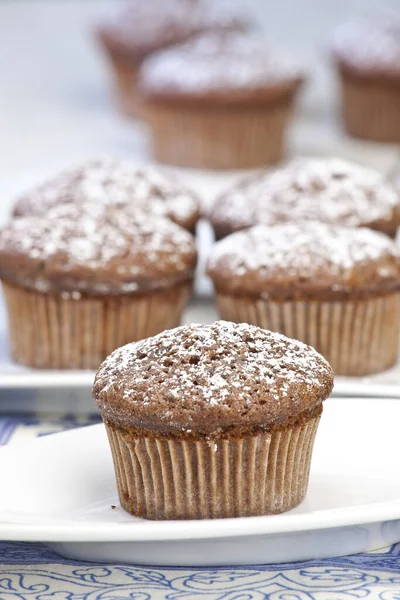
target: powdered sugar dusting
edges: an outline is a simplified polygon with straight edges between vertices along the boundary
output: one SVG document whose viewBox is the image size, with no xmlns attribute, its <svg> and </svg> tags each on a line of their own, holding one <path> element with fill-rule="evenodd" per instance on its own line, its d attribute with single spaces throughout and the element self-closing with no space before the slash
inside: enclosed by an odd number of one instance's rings
<svg viewBox="0 0 400 600">
<path fill-rule="evenodd" d="M 400 19 L 398 14 L 393 14 L 385 17 L 381 16 L 373 20 L 364 19 L 345 23 L 337 30 L 334 40 L 334 51 L 337 57 L 347 65 L 361 72 L 367 74 L 400 76 Z"/>
<path fill-rule="evenodd" d="M 181 91 L 193 94 L 208 91 L 255 89 L 301 80 L 303 76 L 302 69 L 293 62 L 279 55 L 267 45 L 264 39 L 240 33 L 231 33 L 223 36 L 214 34 L 200 36 L 183 44 L 156 54 L 146 60 L 141 72 L 141 82 L 143 89 L 151 92 L 164 94 L 170 91 Z"/>
<path fill-rule="evenodd" d="M 359 263 L 376 261 L 384 257 L 397 255 L 396 245 L 386 235 L 364 228 L 353 229 L 329 226 L 319 222 L 300 225 L 291 223 L 272 227 L 260 225 L 227 237 L 215 246 L 210 261 L 210 269 L 223 257 L 229 257 L 229 263 L 233 271 L 240 274 L 241 270 L 269 268 L 284 269 L 297 275 L 310 274 L 310 269 L 322 265 L 338 273 L 345 269 L 352 269 Z"/>
<path fill-rule="evenodd" d="M 128 216 L 134 216 L 138 210 L 159 216 L 168 216 L 183 226 L 186 221 L 196 221 L 199 209 L 199 202 L 197 196 L 172 177 L 153 167 L 136 167 L 126 160 L 103 159 L 88 162 L 66 170 L 22 196 L 16 203 L 14 210 L 16 215 L 37 214 L 45 214 L 49 208 L 61 204 L 73 204 L 79 206 L 87 213 L 101 213 L 104 207 L 115 205 L 125 208 Z"/>
<path fill-rule="evenodd" d="M 118 389 L 123 398 L 123 411 L 131 411 L 134 417 L 135 405 L 146 406 L 157 405 L 160 399 L 170 401 L 172 411 L 179 411 L 189 399 L 192 409 L 189 415 L 200 407 L 232 409 L 233 398 L 240 397 L 240 407 L 247 407 L 268 401 L 274 406 L 275 417 L 279 419 L 280 411 L 287 410 L 287 402 L 296 413 L 296 403 L 326 399 L 332 385 L 332 372 L 327 362 L 313 349 L 302 343 L 251 325 L 219 321 L 211 325 L 192 324 L 164 332 L 152 338 L 120 348 L 110 355 L 99 369 L 95 380 L 94 393 L 101 409 L 110 417 L 114 409 L 110 404 L 114 392 Z"/>
<path fill-rule="evenodd" d="M 383 285 L 386 279 L 393 286 L 400 284 L 400 264 L 399 253 L 395 243 L 385 235 L 365 228 L 348 228 L 309 222 L 302 224 L 291 223 L 270 227 L 259 225 L 227 237 L 215 245 L 212 251 L 208 266 L 208 272 L 217 284 L 222 282 L 229 287 L 235 286 L 246 294 L 249 284 L 266 295 L 281 292 L 292 294 L 291 284 L 295 285 L 297 290 L 313 288 L 315 292 L 323 290 L 337 292 L 348 289 L 361 288 L 369 289 L 373 285 Z"/>
<path fill-rule="evenodd" d="M 100 216 L 82 213 L 78 207 L 66 204 L 51 209 L 45 217 L 30 216 L 14 219 L 0 232 L 0 271 L 9 270 L 9 265 L 23 261 L 23 275 L 32 277 L 36 285 L 51 287 L 52 281 L 70 276 L 80 281 L 75 281 L 78 289 L 93 288 L 103 292 L 114 285 L 126 291 L 135 291 L 152 282 L 157 286 L 167 285 L 169 280 L 193 272 L 196 253 L 192 236 L 182 228 L 167 219 L 155 217 L 149 220 L 147 215 L 138 213 L 135 219 L 127 219 L 124 211 L 112 206 Z M 14 277 L 18 277 L 18 266 L 13 266 Z"/>
<path fill-rule="evenodd" d="M 379 172 L 336 158 L 322 159 L 296 159 L 283 168 L 259 174 L 233 187 L 216 200 L 211 215 L 211 220 L 215 225 L 224 224 L 232 231 L 240 229 L 259 223 L 270 225 L 287 221 L 310 220 L 355 227 L 372 224 L 376 221 L 392 221 L 396 212 L 400 210 L 400 197 Z"/>
</svg>

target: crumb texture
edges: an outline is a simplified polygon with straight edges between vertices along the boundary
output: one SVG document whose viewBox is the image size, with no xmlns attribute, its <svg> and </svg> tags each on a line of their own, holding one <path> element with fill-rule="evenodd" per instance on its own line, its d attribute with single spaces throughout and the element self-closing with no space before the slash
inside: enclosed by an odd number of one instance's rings
<svg viewBox="0 0 400 600">
<path fill-rule="evenodd" d="M 346 295 L 380 293 L 400 289 L 400 264 L 399 251 L 395 243 L 387 235 L 365 228 L 350 228 L 328 225 L 317 222 L 308 222 L 302 224 L 288 223 L 271 227 L 260 225 L 233 234 L 218 242 L 212 250 L 208 265 L 208 272 L 219 291 L 245 295 L 256 295 L 273 299 L 289 299 L 320 298 L 324 295 L 340 298 Z"/>
<path fill-rule="evenodd" d="M 80 207 L 84 214 L 98 216 L 110 205 L 125 209 L 128 218 L 132 218 L 140 211 L 151 215 L 167 217 L 189 230 L 193 230 L 199 215 L 199 200 L 195 194 L 179 182 L 171 175 L 152 167 L 136 167 L 128 161 L 111 159 L 100 159 L 90 161 L 63 171 L 54 177 L 37 186 L 17 199 L 14 209 L 14 216 L 22 216 L 32 214 L 44 214 L 54 206 L 69 204 Z"/>
<path fill-rule="evenodd" d="M 12 219 L 0 233 L 0 276 L 8 281 L 41 291 L 64 291 L 106 294 L 111 293 L 134 293 L 150 289 L 168 287 L 192 277 L 196 262 L 196 250 L 192 234 L 167 219 L 138 213 L 135 219 L 128 219 L 124 211 L 111 206 L 98 216 L 83 214 L 78 206 L 65 204 L 48 211 L 45 216 L 35 215 Z"/>
<path fill-rule="evenodd" d="M 95 400 L 104 419 L 114 425 L 121 427 L 133 427 L 142 432 L 155 435 L 181 434 L 191 437 L 207 436 L 218 437 L 233 431 L 239 434 L 268 430 L 274 426 L 294 421 L 301 415 L 315 410 L 330 394 L 333 384 L 333 373 L 327 361 L 312 348 L 302 343 L 251 325 L 219 321 L 211 325 L 192 324 L 164 332 L 152 338 L 117 349 L 104 361 L 96 375 L 93 392 Z"/>
<path fill-rule="evenodd" d="M 305 221 L 310 220 L 353 227 L 367 226 L 392 234 L 400 224 L 400 196 L 381 174 L 376 171 L 336 158 L 321 159 L 301 158 L 292 161 L 285 167 L 276 170 L 259 173 L 235 185 L 216 199 L 210 217 L 217 234 L 221 237 L 229 233 L 257 224 L 273 225 L 288 221 Z"/>
</svg>

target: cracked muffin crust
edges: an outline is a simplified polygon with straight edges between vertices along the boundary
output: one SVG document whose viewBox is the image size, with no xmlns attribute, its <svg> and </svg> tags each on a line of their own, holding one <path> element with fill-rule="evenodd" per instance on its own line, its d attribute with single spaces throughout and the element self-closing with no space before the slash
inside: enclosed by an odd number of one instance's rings
<svg viewBox="0 0 400 600">
<path fill-rule="evenodd" d="M 116 207 L 124 210 L 128 219 L 134 219 L 138 212 L 143 212 L 151 216 L 160 216 L 169 218 L 189 231 L 194 232 L 199 215 L 200 200 L 195 193 L 184 186 L 174 176 L 154 167 L 137 167 L 126 160 L 106 159 L 91 160 L 65 170 L 41 184 L 28 191 L 17 199 L 13 211 L 13 216 L 46 215 L 47 211 L 60 205 L 72 205 L 81 209 L 83 215 L 94 216 L 99 215 L 109 207 Z"/>
<path fill-rule="evenodd" d="M 400 222 L 400 196 L 391 184 L 378 172 L 337 158 L 300 158 L 292 161 L 284 167 L 272 171 L 262 172 L 243 180 L 221 194 L 215 201 L 210 213 L 210 219 L 217 239 L 257 224 L 274 225 L 285 222 L 316 221 L 352 227 L 368 227 L 394 237 Z"/>
<path fill-rule="evenodd" d="M 219 292 L 281 300 L 309 299 L 342 300 L 348 298 L 363 298 L 391 293 L 400 289 L 400 254 L 395 242 L 385 235 L 366 228 L 350 228 L 309 221 L 305 223 L 285 223 L 271 227 L 260 225 L 233 234 L 218 242 L 212 249 L 208 264 L 208 273 Z"/>
<path fill-rule="evenodd" d="M 0 233 L 0 277 L 13 283 L 41 291 L 83 293 L 87 295 L 137 293 L 163 288 L 192 279 L 196 263 L 196 248 L 191 234 L 167 219 L 156 217 L 150 218 L 139 212 L 134 219 L 127 219 L 125 212 L 112 205 L 96 216 L 83 213 L 79 206 L 65 204 L 49 210 L 45 215 L 32 215 L 12 219 Z"/>
<path fill-rule="evenodd" d="M 233 438 L 286 427 L 320 409 L 322 403 L 330 394 L 333 383 L 333 373 L 327 362 L 313 349 L 302 343 L 248 324 L 219 321 L 211 325 L 192 324 L 164 332 L 152 338 L 117 349 L 101 366 L 96 375 L 93 391 L 94 397 L 104 420 L 122 428 L 133 428 L 144 434 L 159 436 L 181 436 L 194 439 L 211 438 Z"/>
</svg>

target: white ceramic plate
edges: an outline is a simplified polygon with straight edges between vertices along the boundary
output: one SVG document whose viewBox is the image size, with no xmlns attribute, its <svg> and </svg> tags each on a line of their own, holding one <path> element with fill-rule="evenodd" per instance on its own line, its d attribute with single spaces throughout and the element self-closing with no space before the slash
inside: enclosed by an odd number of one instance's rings
<svg viewBox="0 0 400 600">
<path fill-rule="evenodd" d="M 117 500 L 112 462 L 104 428 L 100 425 L 54 435 L 23 445 L 12 446 L 0 449 L 0 478 L 3 484 L 0 499 L 0 540 L 45 541 L 62 555 L 82 560 L 122 562 L 159 565 L 239 565 L 291 561 L 348 554 L 375 549 L 400 540 L 400 479 L 398 475 L 398 424 L 400 420 L 400 402 L 389 400 L 340 398 L 327 402 L 315 445 L 309 489 L 305 501 L 295 509 L 282 515 L 207 521 L 148 521 L 130 516 L 121 509 Z"/>
</svg>

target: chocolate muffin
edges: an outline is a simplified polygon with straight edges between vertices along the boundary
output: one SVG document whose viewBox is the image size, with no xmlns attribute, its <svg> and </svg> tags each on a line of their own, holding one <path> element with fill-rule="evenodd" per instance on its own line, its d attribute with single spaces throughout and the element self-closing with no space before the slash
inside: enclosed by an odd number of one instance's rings
<svg viewBox="0 0 400 600">
<path fill-rule="evenodd" d="M 341 83 L 342 101 L 342 117 L 344 126 L 349 134 L 365 139 L 381 142 L 400 143 L 400 14 L 346 22 L 337 30 L 333 45 L 333 56 Z"/>
<path fill-rule="evenodd" d="M 151 519 L 192 519 L 249 516 L 283 512 L 299 504 L 306 494 L 313 444 L 324 401 L 333 389 L 333 373 L 328 363 L 313 349 L 301 343 L 251 325 L 220 321 L 210 325 L 187 325 L 118 349 L 106 359 L 99 369 L 94 382 L 93 395 L 106 426 L 114 461 L 119 498 L 123 508 L 134 515 Z"/>
<path fill-rule="evenodd" d="M 17 362 L 39 368 L 80 369 L 94 369 L 114 349 L 122 344 L 149 336 L 178 324 L 185 304 L 190 292 L 196 261 L 196 251 L 193 238 L 187 231 L 167 219 L 138 213 L 135 219 L 127 219 L 125 213 L 115 207 L 108 207 L 101 216 L 85 215 L 75 205 L 66 205 L 51 209 L 44 215 L 34 215 L 12 219 L 0 233 L 0 276 L 7 305 L 12 354 Z"/>
<path fill-rule="evenodd" d="M 199 33 L 206 31 L 249 28 L 250 24 L 243 14 L 230 3 L 213 0 L 198 0 L 192 2 L 185 0 L 130 0 L 118 3 L 100 19 L 96 28 L 96 36 L 103 47 L 111 63 L 117 89 L 119 107 L 126 115 L 135 116 L 140 112 L 140 100 L 137 93 L 137 78 L 138 70 L 144 58 L 153 52 L 174 44 L 180 43 Z"/>
<path fill-rule="evenodd" d="M 210 220 L 217 239 L 257 224 L 273 225 L 286 222 L 315 221 L 353 227 L 367 227 L 395 237 L 400 221 L 400 195 L 388 181 L 378 172 L 337 158 L 298 158 L 279 169 L 259 173 L 243 180 L 221 194 L 215 201 L 210 213 Z"/>
<path fill-rule="evenodd" d="M 71 204 L 81 208 L 83 213 L 100 215 L 107 206 L 115 206 L 124 210 L 127 218 L 135 218 L 138 211 L 169 218 L 186 229 L 194 233 L 199 214 L 200 201 L 196 194 L 177 181 L 173 176 L 153 167 L 137 167 L 127 161 L 112 159 L 103 159 L 90 161 L 63 171 L 19 197 L 14 205 L 13 216 L 45 215 L 52 207 Z"/>
<path fill-rule="evenodd" d="M 233 32 L 224 34 L 211 34 L 200 36 L 183 44 L 155 54 L 144 62 L 139 75 L 139 88 L 143 95 L 143 114 L 150 126 L 154 156 L 160 162 L 192 167 L 215 168 L 242 168 L 259 166 L 280 160 L 284 152 L 284 136 L 295 98 L 304 78 L 303 73 L 295 64 L 281 57 L 267 45 L 264 39 L 254 35 Z"/>
<path fill-rule="evenodd" d="M 365 228 L 347 228 L 311 222 L 307 223 L 288 223 L 271 227 L 260 225 L 231 235 L 214 245 L 208 264 L 208 273 L 213 280 L 217 295 L 217 303 L 221 317 L 238 322 L 247 322 L 282 333 L 311 345 L 329 361 L 336 375 L 360 376 L 385 370 L 396 362 L 398 352 L 400 328 L 400 258 L 395 243 L 385 235 Z"/>
</svg>

